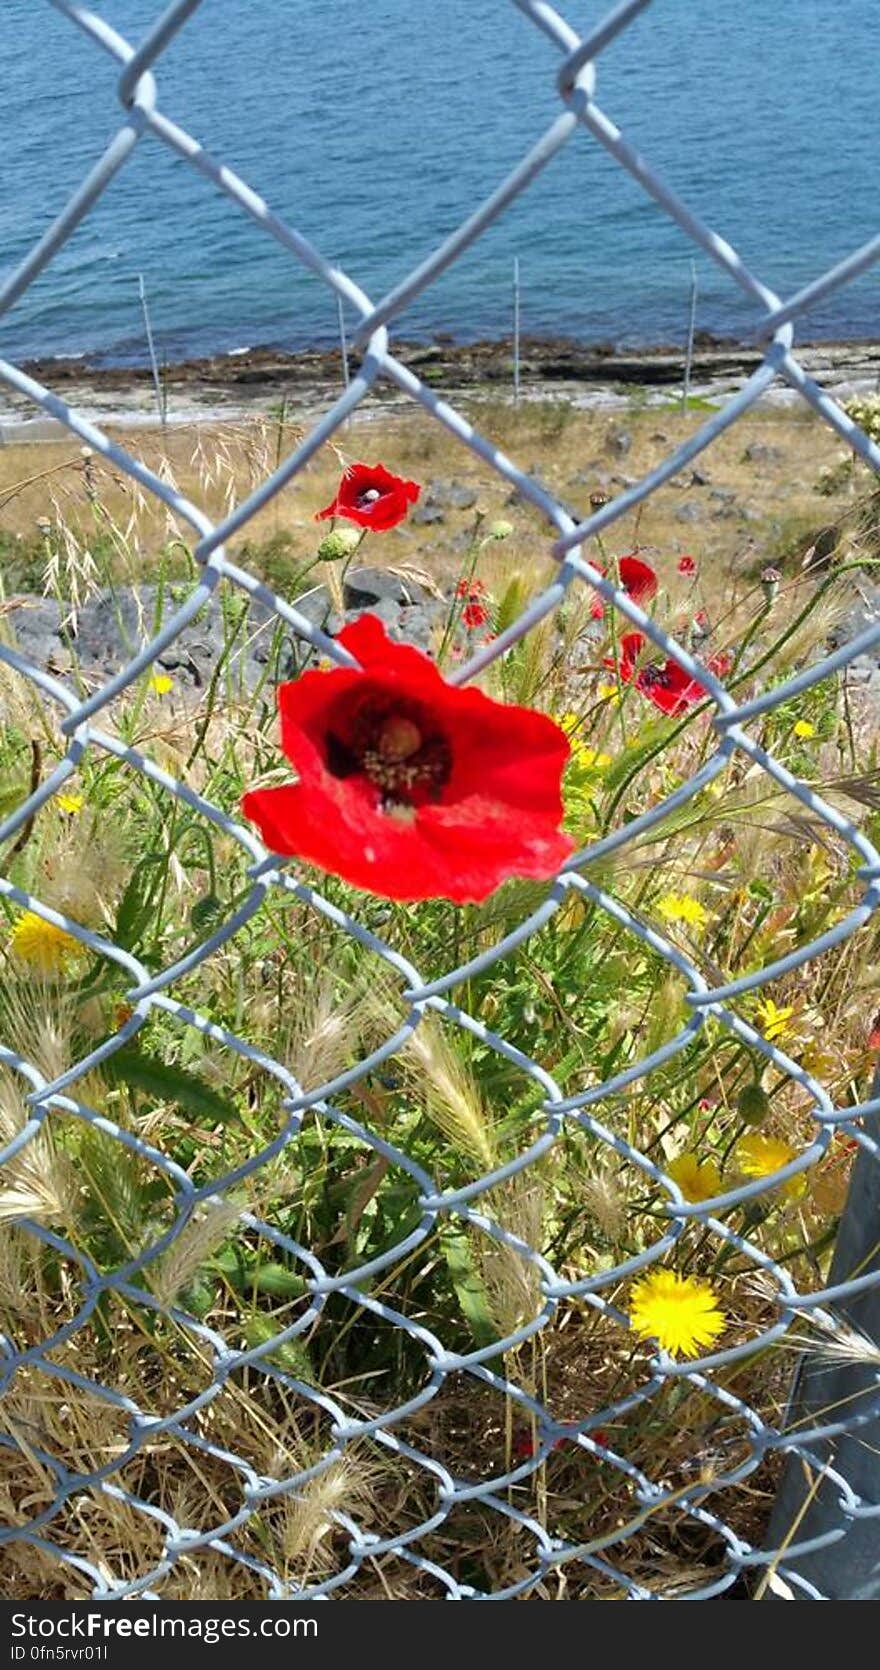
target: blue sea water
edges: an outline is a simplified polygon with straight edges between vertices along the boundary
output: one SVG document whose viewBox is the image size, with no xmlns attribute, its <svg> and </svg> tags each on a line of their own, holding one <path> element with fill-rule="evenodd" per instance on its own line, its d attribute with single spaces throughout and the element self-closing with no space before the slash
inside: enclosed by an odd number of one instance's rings
<svg viewBox="0 0 880 1670">
<path fill-rule="evenodd" d="M 555 47 L 507 0 L 204 0 L 158 67 L 160 106 L 264 195 L 272 207 L 378 297 L 463 220 L 508 172 L 559 112 Z M 878 0 L 657 0 L 600 59 L 598 97 L 601 106 L 695 211 L 736 246 L 753 271 L 781 293 L 791 293 L 876 231 Z M 141 361 L 145 350 L 136 276 L 143 273 L 160 354 L 169 360 L 267 343 L 294 349 L 335 340 L 335 302 L 330 292 L 186 165 L 148 134 L 97 207 L 0 326 L 0 353 L 17 358 L 85 353 L 108 362 Z M 521 259 L 523 331 L 637 345 L 683 339 L 692 249 L 685 236 L 583 130 L 477 245 L 409 308 L 394 330 L 409 337 L 443 332 L 463 341 L 510 332 L 512 258 Z M 13 269 L 75 189 L 117 126 L 116 66 L 45 0 L 2 0 L 0 268 Z M 852 338 L 878 336 L 877 270 L 817 305 L 800 328 L 801 337 Z M 700 253 L 698 326 L 744 337 L 755 323 L 755 307 Z M 162 12 L 165 0 L 96 0 L 92 9 L 134 41 Z M 559 8 L 581 32 L 606 11 L 591 0 L 558 0 Z"/>
</svg>

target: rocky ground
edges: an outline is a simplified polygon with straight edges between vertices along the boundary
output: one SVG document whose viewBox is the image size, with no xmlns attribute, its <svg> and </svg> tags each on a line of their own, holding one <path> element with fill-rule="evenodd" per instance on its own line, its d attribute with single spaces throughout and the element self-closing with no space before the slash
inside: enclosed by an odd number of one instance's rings
<svg viewBox="0 0 880 1670">
<path fill-rule="evenodd" d="M 144 585 L 119 591 L 105 591 L 89 601 L 72 621 L 53 599 L 24 594 L 13 600 L 6 616 L 18 647 L 30 662 L 66 678 L 75 670 L 87 689 L 95 688 L 109 678 L 157 632 L 188 594 L 180 589 Z M 155 668 L 172 676 L 177 695 L 200 698 L 222 656 L 224 675 L 217 690 L 220 701 L 228 688 L 252 690 L 268 677 L 271 684 L 295 676 L 317 661 L 317 653 L 264 604 L 250 599 L 245 630 L 235 633 L 236 617 L 226 594 L 214 594 L 201 612 L 158 657 Z M 344 583 L 342 611 L 337 608 L 327 586 L 316 586 L 297 599 L 296 610 L 311 624 L 332 635 L 367 610 L 381 618 L 391 637 L 427 650 L 448 617 L 452 601 L 452 588 L 428 590 L 414 580 L 375 567 L 352 569 Z M 835 628 L 827 644 L 816 644 L 816 658 L 880 623 L 880 586 L 859 578 L 852 607 Z M 858 657 L 850 669 L 850 680 L 864 689 L 880 708 L 880 646 L 878 642 L 868 654 Z"/>
<path fill-rule="evenodd" d="M 162 369 L 169 422 L 243 417 L 286 399 L 307 413 L 338 393 L 344 376 L 339 348 L 290 353 L 258 347 L 245 352 L 177 364 Z M 525 399 L 565 399 L 584 407 L 624 407 L 635 397 L 663 402 L 681 388 L 684 367 L 682 347 L 664 346 L 628 352 L 611 344 L 585 345 L 563 339 L 523 339 L 520 378 Z M 155 390 L 148 366 L 104 367 L 79 359 L 33 361 L 23 369 L 86 415 L 104 422 L 154 423 L 156 413 Z M 480 391 L 490 398 L 511 389 L 513 344 L 506 339 L 463 345 L 444 339 L 430 344 L 395 342 L 395 353 L 430 387 L 441 388 L 448 399 Z M 800 345 L 798 354 L 806 371 L 839 398 L 876 387 L 880 378 L 880 343 L 825 343 Z M 692 396 L 719 399 L 737 389 L 761 362 L 760 348 L 697 334 L 691 379 Z M 32 403 L 9 388 L 0 388 L 0 443 L 28 438 L 27 423 L 34 438 L 49 438 L 52 422 L 35 413 Z M 405 398 L 388 382 L 379 382 L 366 400 L 367 410 L 405 405 Z M 767 398 L 793 402 L 797 397 L 781 383 Z"/>
<path fill-rule="evenodd" d="M 66 678 L 75 670 L 88 688 L 96 687 L 123 666 L 177 609 L 190 588 L 146 586 L 103 592 L 89 601 L 72 620 L 54 599 L 25 594 L 13 598 L 5 614 L 18 648 L 31 663 Z M 380 617 L 391 636 L 427 650 L 434 629 L 446 619 L 451 599 L 432 594 L 419 584 L 379 569 L 365 567 L 351 571 L 344 584 L 343 611 L 336 609 L 327 586 L 316 586 L 297 600 L 296 609 L 309 623 L 333 635 L 366 610 Z M 318 658 L 303 639 L 282 625 L 270 607 L 251 599 L 245 630 L 236 635 L 225 666 L 234 687 L 255 688 L 270 667 L 272 681 L 292 677 Z M 203 692 L 234 630 L 235 616 L 227 594 L 214 594 L 201 612 L 158 657 L 155 668 L 170 674 L 180 694 Z"/>
</svg>

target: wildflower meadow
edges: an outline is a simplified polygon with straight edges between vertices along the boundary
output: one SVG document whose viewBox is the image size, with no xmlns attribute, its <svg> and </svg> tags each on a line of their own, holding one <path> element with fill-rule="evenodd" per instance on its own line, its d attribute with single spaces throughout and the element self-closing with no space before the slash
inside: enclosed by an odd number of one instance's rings
<svg viewBox="0 0 880 1670">
<path fill-rule="evenodd" d="M 780 1328 L 770 1265 L 806 1293 L 826 1281 L 859 1136 L 880 1048 L 877 926 L 731 1001 L 738 1030 L 711 1013 L 694 1025 L 685 968 L 721 987 L 824 935 L 861 900 L 858 853 L 740 751 L 683 797 L 713 750 L 711 678 L 745 701 L 819 658 L 878 562 L 877 494 L 858 463 L 833 488 L 834 551 L 824 557 L 798 532 L 726 547 L 641 510 L 593 541 L 596 570 L 695 657 L 693 674 L 586 584 L 463 684 L 457 675 L 539 597 L 554 572 L 529 507 L 502 496 L 493 474 L 472 460 L 472 503 L 439 528 L 412 520 L 447 463 L 424 417 L 354 428 L 323 450 L 235 557 L 290 607 L 318 607 L 333 660 L 222 586 L 220 646 L 211 664 L 169 652 L 118 693 L 100 719 L 109 747 L 91 747 L 1 851 L 0 1331 L 20 1357 L 6 1394 L 0 1489 L 4 1520 L 24 1531 L 4 1548 L 6 1594 L 90 1595 L 95 1575 L 183 1600 L 262 1595 L 270 1567 L 286 1594 L 442 1599 L 446 1572 L 468 1593 L 578 1599 L 700 1592 L 724 1572 L 718 1515 L 741 1545 L 762 1546 L 782 1461 L 755 1433 L 782 1430 L 797 1351 L 822 1339 L 807 1313 Z M 0 629 L 11 649 L 26 615 L 54 597 L 66 625 L 63 676 L 84 699 L 97 682 L 78 648 L 94 601 L 141 643 L 198 576 L 186 530 L 121 485 L 101 458 L 70 448 L 46 462 L 40 489 L 51 513 L 6 546 Z M 844 668 L 753 720 L 755 742 L 870 839 L 880 836 L 876 695 Z M 58 707 L 11 658 L 0 662 L 0 810 L 7 815 L 69 756 Z M 284 413 L 162 452 L 168 480 L 194 475 L 219 503 L 264 469 Z M 566 419 L 538 405 L 502 417 L 550 473 L 593 416 Z M 417 590 L 429 623 L 421 643 L 406 641 L 384 604 L 357 605 L 365 573 Z M 205 805 L 244 829 L 290 882 L 253 898 L 253 855 Z M 406 993 L 412 967 L 456 978 L 413 1016 Z M 156 1002 L 132 998 L 132 960 L 148 971 L 176 970 Z M 33 1083 L 59 1085 L 50 1113 L 33 1125 Z M 806 1074 L 842 1113 L 819 1126 Z M 535 1563 L 535 1531 L 570 1557 Z M 547 1125 L 547 1083 L 573 1115 Z M 34 487 L 22 475 L 5 502 L 34 506 Z M 169 1523 L 189 1528 L 172 1561 L 165 1554 Z M 88 1056 L 93 1065 L 65 1091 L 65 1072 Z M 233 918 L 207 958 L 192 954 Z M 352 1560 L 353 1525 L 370 1546 Z"/>
</svg>

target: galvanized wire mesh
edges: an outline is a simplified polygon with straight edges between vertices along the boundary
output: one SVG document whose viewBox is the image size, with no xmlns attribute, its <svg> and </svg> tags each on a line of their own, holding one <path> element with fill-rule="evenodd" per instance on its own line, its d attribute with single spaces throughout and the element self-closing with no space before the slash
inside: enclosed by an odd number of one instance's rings
<svg viewBox="0 0 880 1670">
<path fill-rule="evenodd" d="M 65 757 L 0 827 L 5 844 L 58 795 L 86 756 L 108 755 L 197 813 L 247 854 L 251 887 L 247 900 L 182 960 L 154 974 L 123 949 L 0 877 L 0 891 L 117 965 L 130 982 L 131 1013 L 114 1036 L 49 1083 L 20 1052 L 0 1044 L 0 1060 L 28 1083 L 30 1119 L 0 1157 L 8 1163 L 55 1117 L 91 1122 L 156 1168 L 175 1190 L 176 1217 L 168 1231 L 126 1264 L 103 1272 L 78 1247 L 32 1220 L 22 1226 L 35 1242 L 55 1251 L 73 1276 L 78 1296 L 67 1324 L 25 1349 L 0 1339 L 0 1383 L 8 1387 L 26 1364 L 103 1401 L 128 1421 L 128 1446 L 91 1474 L 15 1430 L 0 1438 L 8 1450 L 25 1442 L 56 1484 L 52 1506 L 0 1530 L 0 1542 L 22 1541 L 87 1574 L 96 1596 L 160 1595 L 178 1557 L 205 1549 L 246 1567 L 268 1599 L 292 1593 L 271 1559 L 244 1551 L 237 1533 L 267 1505 L 298 1492 L 364 1434 L 423 1473 L 436 1492 L 431 1516 L 382 1540 L 343 1514 L 349 1554 L 334 1574 L 297 1592 L 342 1595 L 363 1564 L 392 1551 L 452 1599 L 528 1595 L 554 1568 L 576 1562 L 610 1579 L 630 1598 L 663 1598 L 615 1564 L 616 1538 L 561 1542 L 514 1504 L 508 1488 L 542 1465 L 560 1434 L 629 1479 L 641 1512 L 620 1536 L 668 1503 L 721 1546 L 716 1578 L 689 1591 L 694 1599 L 721 1595 L 743 1574 L 774 1563 L 796 1589 L 819 1595 L 791 1566 L 797 1540 L 785 1552 L 748 1545 L 724 1520 L 725 1495 L 750 1476 L 770 1450 L 795 1451 L 818 1468 L 817 1441 L 877 1416 L 880 1392 L 812 1430 L 778 1431 L 714 1375 L 783 1336 L 796 1313 L 809 1312 L 835 1329 L 834 1307 L 879 1279 L 870 1273 L 836 1288 L 799 1293 L 787 1269 L 729 1226 L 727 1209 L 762 1192 L 760 1179 L 697 1205 L 651 1160 L 594 1118 L 591 1109 L 675 1057 L 712 1018 L 798 1084 L 813 1104 L 814 1141 L 773 1180 L 779 1183 L 819 1163 L 836 1131 L 878 1159 L 861 1117 L 880 1111 L 880 1101 L 837 1108 L 816 1078 L 738 1014 L 735 1000 L 841 945 L 866 923 L 880 900 L 880 855 L 859 830 L 752 740 L 750 722 L 837 672 L 880 643 L 880 626 L 745 703 L 585 558 L 582 547 L 683 469 L 782 378 L 873 469 L 880 468 L 879 449 L 804 371 L 793 350 L 794 322 L 815 299 L 845 284 L 880 256 L 876 238 L 789 299 L 780 299 L 635 151 L 596 99 L 602 51 L 650 2 L 626 0 L 584 38 L 545 0 L 514 0 L 523 14 L 559 48 L 559 114 L 513 171 L 453 234 L 377 303 L 161 107 L 156 71 L 163 53 L 201 0 L 175 0 L 136 47 L 78 0 L 51 0 L 55 8 L 119 65 L 119 129 L 58 218 L 0 292 L 0 311 L 8 310 L 54 257 L 143 140 L 167 146 L 358 314 L 363 361 L 344 393 L 267 479 L 216 526 L 202 510 L 14 364 L 0 362 L 2 380 L 61 422 L 192 529 L 203 577 L 151 641 L 87 698 L 1 642 L 0 658 L 61 710 Z M 420 969 L 297 876 L 296 867 L 267 854 L 251 830 L 101 725 L 111 703 L 147 671 L 217 591 L 235 589 L 270 607 L 292 632 L 337 663 L 351 659 L 304 616 L 224 555 L 225 542 L 299 473 L 383 378 L 408 396 L 540 512 L 551 528 L 557 577 L 508 629 L 453 674 L 455 683 L 473 678 L 550 614 L 573 587 L 587 586 L 704 686 L 713 705 L 714 750 L 683 787 L 568 862 L 543 903 L 503 941 L 465 967 Z M 555 497 L 418 379 L 389 347 L 388 330 L 407 305 L 495 221 L 565 144 L 597 142 L 755 305 L 755 335 L 767 344 L 762 364 L 745 385 L 646 477 L 578 522 Z M 200 1207 L 238 1189 L 288 1146 L 294 1151 L 305 1114 L 349 1135 L 417 1182 L 422 1216 L 416 1229 L 370 1264 L 330 1276 L 314 1253 L 242 1208 L 238 1221 L 300 1262 L 310 1301 L 293 1326 L 249 1350 L 233 1349 L 219 1333 L 172 1303 L 168 1313 L 214 1364 L 209 1386 L 169 1417 L 150 1414 L 148 1397 L 90 1380 L 51 1356 L 88 1323 L 104 1294 L 114 1291 L 145 1313 L 162 1303 L 136 1280 L 172 1244 Z M 585 875 L 588 865 L 636 840 L 706 788 L 737 754 L 745 757 L 857 856 L 862 899 L 831 931 L 727 985 L 712 984 L 690 958 Z M 451 994 L 469 973 L 498 963 L 575 895 L 606 912 L 686 982 L 692 1017 L 673 1039 L 602 1084 L 566 1097 L 546 1070 L 457 1006 Z M 305 1093 L 282 1064 L 174 997 L 181 976 L 199 971 L 278 890 L 293 895 L 381 960 L 406 997 L 408 1019 L 375 1052 L 337 1080 Z M 508 1378 L 509 1352 L 549 1324 L 561 1303 L 576 1296 L 624 1329 L 628 1319 L 606 1296 L 623 1278 L 660 1261 L 694 1220 L 754 1265 L 771 1293 L 777 1316 L 756 1338 L 691 1363 L 658 1353 L 639 1391 L 564 1430 L 535 1396 Z M 427 1014 L 470 1033 L 528 1075 L 543 1092 L 543 1133 L 522 1154 L 466 1187 L 448 1191 L 368 1124 L 339 1111 L 333 1097 L 392 1057 Z M 155 1012 L 202 1034 L 281 1082 L 287 1119 L 272 1144 L 200 1188 L 168 1154 L 96 1113 L 78 1094 L 87 1073 L 131 1039 Z M 482 1198 L 503 1180 L 522 1175 L 572 1127 L 588 1133 L 664 1191 L 668 1223 L 640 1256 L 580 1280 L 564 1279 L 534 1247 L 480 1212 Z M 422 1245 L 447 1217 L 511 1247 L 533 1269 L 541 1299 L 535 1315 L 499 1346 L 453 1354 L 430 1331 L 372 1295 L 364 1283 Z M 339 1400 L 269 1361 L 279 1344 L 312 1328 L 330 1294 L 338 1291 L 422 1345 L 426 1380 L 419 1394 L 368 1419 L 354 1418 Z M 719 1415 L 736 1414 L 749 1438 L 747 1459 L 673 1492 L 612 1447 L 603 1430 L 621 1410 L 649 1400 L 675 1376 L 701 1388 Z M 484 1483 L 463 1479 L 395 1431 L 431 1402 L 453 1372 L 492 1388 L 539 1424 L 537 1451 Z M 232 1375 L 246 1367 L 277 1382 L 331 1421 L 331 1442 L 313 1466 L 264 1477 L 193 1424 Z M 118 1482 L 128 1463 L 163 1434 L 226 1467 L 235 1506 L 198 1531 L 149 1497 Z M 124 1578 L 53 1540 L 53 1520 L 88 1488 L 114 1496 L 161 1528 L 162 1554 L 149 1568 Z M 422 1549 L 459 1503 L 474 1500 L 519 1528 L 529 1552 L 520 1577 L 505 1589 L 479 1594 Z M 839 1519 L 823 1540 L 838 1540 L 855 1518 L 880 1512 L 880 1504 L 861 1501 L 832 1467 L 828 1475 L 839 1489 Z"/>
</svg>

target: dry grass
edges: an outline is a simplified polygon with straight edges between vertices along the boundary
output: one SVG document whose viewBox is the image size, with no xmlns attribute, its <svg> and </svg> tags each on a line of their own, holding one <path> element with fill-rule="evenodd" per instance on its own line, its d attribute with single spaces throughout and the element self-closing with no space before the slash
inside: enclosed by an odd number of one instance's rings
<svg viewBox="0 0 880 1670">
<path fill-rule="evenodd" d="M 844 485 L 831 506 L 814 491 L 817 479 L 841 454 L 828 426 L 801 411 L 769 409 L 746 414 L 696 465 L 710 479 L 706 486 L 693 485 L 689 469 L 608 535 L 614 550 L 641 544 L 660 557 L 659 570 L 679 552 L 697 546 L 703 554 L 703 584 L 710 594 L 731 578 L 753 574 L 788 550 L 803 550 L 849 499 Z M 328 447 L 248 525 L 245 538 L 253 554 L 282 534 L 290 536 L 289 563 L 315 549 L 313 514 L 333 496 L 341 458 L 384 458 L 422 482 L 455 479 L 478 492 L 477 508 L 490 520 L 502 516 L 514 521 L 513 537 L 487 554 L 481 568 L 490 587 L 500 590 L 512 572 L 522 569 L 536 581 L 552 571 L 547 524 L 527 506 L 510 504 L 507 484 L 423 413 L 370 413 L 368 422 L 350 424 L 337 447 Z M 62 549 L 50 559 L 64 570 L 72 599 L 94 582 L 87 555 L 98 537 L 121 554 L 135 543 L 147 573 L 168 538 L 188 537 L 162 507 L 96 455 L 85 460 L 77 443 L 63 442 L 0 448 L 0 533 L 39 552 L 41 518 L 63 531 Z M 563 501 L 585 515 L 593 491 L 620 492 L 626 478 L 640 478 L 704 421 L 705 414 L 657 407 L 612 414 L 573 408 L 564 403 L 526 403 L 517 411 L 499 402 L 473 402 L 469 410 L 483 431 L 517 463 L 538 475 Z M 167 440 L 148 430 L 117 432 L 116 438 L 218 519 L 249 492 L 295 444 L 297 427 L 259 418 L 242 423 L 168 429 Z M 383 562 L 414 562 L 442 580 L 457 572 L 455 538 L 472 525 L 473 511 L 449 511 L 442 541 L 435 528 L 401 527 L 383 542 Z M 753 446 L 772 448 L 779 455 L 751 463 L 745 454 Z M 613 439 L 623 429 L 631 436 L 631 449 L 619 457 Z M 679 519 L 692 506 L 696 522 Z M 10 566 L 16 548 L 8 542 Z"/>
</svg>

